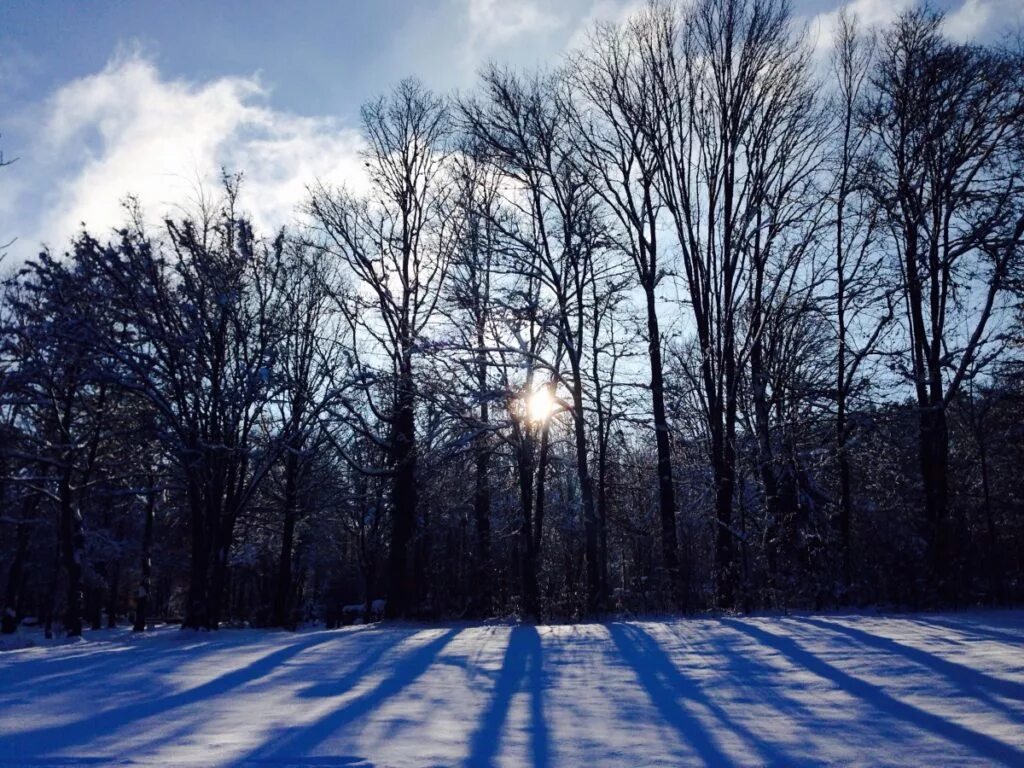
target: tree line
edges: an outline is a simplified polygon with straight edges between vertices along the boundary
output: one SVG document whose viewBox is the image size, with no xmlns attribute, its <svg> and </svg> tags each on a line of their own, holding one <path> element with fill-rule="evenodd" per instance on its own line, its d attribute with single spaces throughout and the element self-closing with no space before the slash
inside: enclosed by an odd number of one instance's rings
<svg viewBox="0 0 1024 768">
<path fill-rule="evenodd" d="M 931 9 L 908 10 L 884 29 L 865 29 L 843 12 L 825 62 L 782 0 L 700 0 L 684 8 L 654 2 L 619 24 L 600 24 L 555 67 L 526 73 L 490 64 L 469 94 L 443 98 L 411 78 L 362 109 L 364 181 L 347 188 L 312 183 L 295 227 L 261 234 L 246 213 L 244 179 L 226 172 L 219 193 L 154 226 L 129 197 L 122 227 L 108 236 L 82 230 L 65 253 L 46 252 L 8 272 L 0 302 L 0 577 L 4 578 L 4 633 L 27 617 L 70 634 L 128 619 L 138 631 L 159 618 L 207 629 L 231 623 L 289 627 L 312 619 L 334 625 L 383 610 L 388 617 L 510 616 L 541 620 L 619 612 L 776 609 L 874 604 L 901 607 L 1019 601 L 1024 594 L 1024 414 L 1022 269 L 1024 253 L 1024 47 L 953 42 Z"/>
</svg>

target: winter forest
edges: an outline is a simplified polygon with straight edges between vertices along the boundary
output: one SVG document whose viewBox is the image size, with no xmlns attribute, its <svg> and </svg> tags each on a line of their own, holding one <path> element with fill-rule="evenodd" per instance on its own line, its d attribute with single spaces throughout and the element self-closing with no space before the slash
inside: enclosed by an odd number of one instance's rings
<svg viewBox="0 0 1024 768">
<path fill-rule="evenodd" d="M 0 765 L 362 766 L 1024 765 L 1024 7 L 1019 0 L 883 0 L 822 8 L 811 0 L 565 0 L 562 12 L 528 0 L 432 0 L 368 3 L 69 3 L 44 0 L 0 9 L 0 672 Z M 143 30 L 166 47 L 188 37 L 184 59 L 102 52 Z M 239 73 L 255 60 L 275 83 L 305 84 L 312 109 Z M 205 163 L 185 197 L 171 189 L 193 158 Z M 334 102 L 326 67 L 362 87 Z M 391 61 L 413 76 L 367 79 Z"/>
<path fill-rule="evenodd" d="M 365 182 L 336 186 L 311 180 L 293 226 L 260 232 L 247 213 L 246 168 L 225 168 L 221 184 L 155 219 L 128 195 L 118 230 L 90 229 L 24 263 L 5 262 L 0 309 L 0 568 L 4 634 L 30 616 L 49 634 L 79 636 L 84 628 L 170 621 L 192 628 L 334 626 L 380 618 L 570 620 L 622 615 L 878 608 L 895 610 L 1015 604 L 1024 599 L 1024 304 L 1024 47 L 1011 36 L 992 44 L 954 42 L 934 9 L 912 8 L 881 28 L 842 13 L 829 54 L 819 61 L 784 0 L 701 0 L 684 6 L 653 2 L 619 23 L 594 24 L 582 45 L 540 69 L 485 66 L 474 89 L 443 95 L 410 78 L 361 109 Z M 9 145 L 0 179 L 19 173 Z"/>
</svg>

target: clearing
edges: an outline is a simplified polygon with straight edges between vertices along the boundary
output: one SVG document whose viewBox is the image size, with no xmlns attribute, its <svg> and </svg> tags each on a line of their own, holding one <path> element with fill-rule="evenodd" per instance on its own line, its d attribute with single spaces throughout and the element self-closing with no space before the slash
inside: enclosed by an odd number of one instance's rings
<svg viewBox="0 0 1024 768">
<path fill-rule="evenodd" d="M 1024 611 L 987 611 L 955 614 L 861 615 L 681 619 L 550 626 L 466 625 L 382 625 L 291 633 L 233 629 L 205 635 L 166 627 L 140 637 L 122 629 L 87 633 L 86 639 L 0 653 L 0 765 L 225 765 L 367 766 L 504 765 L 568 766 L 861 764 L 868 765 L 1024 765 Z"/>
</svg>

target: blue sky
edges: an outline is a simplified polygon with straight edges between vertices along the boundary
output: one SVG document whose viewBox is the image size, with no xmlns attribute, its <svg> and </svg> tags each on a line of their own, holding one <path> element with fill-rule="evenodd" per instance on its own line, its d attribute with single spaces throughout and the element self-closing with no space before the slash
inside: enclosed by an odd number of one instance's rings
<svg viewBox="0 0 1024 768">
<path fill-rule="evenodd" d="M 418 2 L 371 0 L 108 2 L 44 2 L 40 0 L 3 0 L 0 19 L 0 150 L 19 161 L 0 172 L 0 240 L 20 238 L 9 250 L 15 259 L 32 254 L 43 240 L 59 249 L 82 221 L 101 231 L 120 220 L 118 202 L 128 191 L 139 195 L 145 204 L 161 210 L 184 203 L 224 165 L 247 172 L 247 203 L 259 221 L 270 227 L 287 221 L 312 178 L 358 185 L 358 109 L 362 103 L 411 73 L 442 92 L 470 88 L 478 67 L 489 58 L 523 67 L 555 62 L 597 19 L 619 20 L 641 0 L 425 0 Z M 1024 0 L 945 0 L 934 5 L 950 12 L 950 32 L 963 38 L 992 38 L 1024 23 Z M 839 5 L 825 0 L 794 0 L 793 8 L 823 46 L 827 41 L 829 20 Z M 883 22 L 915 0 L 854 0 L 853 9 L 868 23 Z"/>
</svg>

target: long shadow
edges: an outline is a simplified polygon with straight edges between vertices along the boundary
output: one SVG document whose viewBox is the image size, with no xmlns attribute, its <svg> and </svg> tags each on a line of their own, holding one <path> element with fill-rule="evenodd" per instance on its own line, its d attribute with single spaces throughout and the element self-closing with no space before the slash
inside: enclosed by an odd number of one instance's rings
<svg viewBox="0 0 1024 768">
<path fill-rule="evenodd" d="M 194 687 L 154 699 L 141 701 L 113 708 L 74 722 L 57 726 L 48 726 L 11 734 L 0 748 L 11 751 L 20 758 L 29 758 L 48 754 L 93 741 L 99 736 L 107 736 L 144 719 L 165 715 L 187 705 L 220 695 L 269 675 L 282 663 L 304 651 L 338 637 L 323 633 L 297 642 L 262 656 L 251 663 Z"/>
<path fill-rule="evenodd" d="M 731 685 L 748 696 L 792 717 L 807 723 L 815 723 L 819 714 L 803 702 L 787 694 L 788 686 L 780 685 L 779 669 L 751 655 L 748 647 L 740 647 L 736 640 L 745 641 L 750 639 L 745 636 L 734 633 L 722 633 L 705 639 L 700 643 L 711 656 L 725 660 L 725 670 Z M 683 637 L 673 630 L 679 641 L 683 643 Z"/>
<path fill-rule="evenodd" d="M 1015 716 L 1020 716 L 1020 708 L 1009 706 L 1004 702 L 994 698 L 992 694 L 1024 703 L 1024 685 L 1008 680 L 1003 680 L 885 637 L 872 634 L 856 628 L 806 616 L 798 621 L 846 636 L 863 645 L 872 647 L 887 653 L 901 656 L 910 661 L 933 671 L 943 676 L 964 695 L 981 699 L 993 706 Z"/>
<path fill-rule="evenodd" d="M 51 657 L 29 658 L 0 655 L 0 668 L 6 667 L 17 670 L 17 680 L 4 686 L 4 694 L 26 689 L 37 693 L 41 688 L 48 688 L 58 681 L 68 677 L 105 679 L 108 670 L 122 669 L 126 664 L 142 662 L 162 662 L 195 651 L 194 644 L 167 647 L 148 643 L 153 638 L 145 638 L 144 642 L 121 645 L 114 644 L 99 646 L 82 645 L 82 652 Z M 221 644 L 203 643 L 203 650 L 215 650 Z"/>
<path fill-rule="evenodd" d="M 612 624 L 608 628 L 612 638 L 622 657 L 633 669 L 652 702 L 666 722 L 678 732 L 684 742 L 692 745 L 702 760 L 709 765 L 731 765 L 736 761 L 724 752 L 713 735 L 705 728 L 697 717 L 679 702 L 680 697 L 708 709 L 722 724 L 742 737 L 758 751 L 764 764 L 786 763 L 786 757 L 778 748 L 733 721 L 722 707 L 710 700 L 695 683 L 683 675 L 653 637 L 639 627 L 626 624 Z"/>
<path fill-rule="evenodd" d="M 530 699 L 531 731 L 531 751 L 532 765 L 538 768 L 549 765 L 550 758 L 549 735 L 544 713 L 544 677 L 542 647 L 538 632 L 534 626 L 517 626 L 512 630 L 490 704 L 471 740 L 469 757 L 466 766 L 492 766 L 500 745 L 502 732 L 514 695 L 527 685 Z"/>
<path fill-rule="evenodd" d="M 975 634 L 979 639 L 1020 645 L 1024 645 L 1024 626 L 1021 627 L 1019 633 L 1015 633 L 979 624 L 969 620 L 958 622 L 936 617 L 914 617 L 913 622 L 929 627 L 935 627 L 958 632 L 964 634 Z"/>
<path fill-rule="evenodd" d="M 333 696 L 350 689 L 390 650 L 395 646 L 386 633 L 382 633 L 377 643 L 370 649 L 364 653 L 358 663 L 350 670 L 340 677 L 322 680 L 312 684 L 298 692 L 299 696 L 314 698 Z"/>
<path fill-rule="evenodd" d="M 748 635 L 784 656 L 797 666 L 807 670 L 830 682 L 886 716 L 931 733 L 935 736 L 955 743 L 987 759 L 1014 765 L 1024 764 L 1024 752 L 995 738 L 972 730 L 952 721 L 897 699 L 878 686 L 857 678 L 835 667 L 803 648 L 790 638 L 772 634 L 752 625 L 732 619 L 721 619 L 722 623 Z"/>
<path fill-rule="evenodd" d="M 301 764 L 311 758 L 304 756 L 347 726 L 377 709 L 394 696 L 413 683 L 428 670 L 436 658 L 461 630 L 450 629 L 438 637 L 417 648 L 400 659 L 391 668 L 391 673 L 374 688 L 362 694 L 329 713 L 311 725 L 290 727 L 274 738 L 272 748 L 261 747 L 234 763 L 240 765 L 263 762 L 268 763 L 291 761 Z"/>
</svg>

